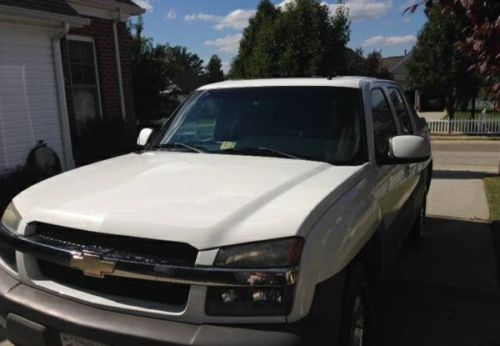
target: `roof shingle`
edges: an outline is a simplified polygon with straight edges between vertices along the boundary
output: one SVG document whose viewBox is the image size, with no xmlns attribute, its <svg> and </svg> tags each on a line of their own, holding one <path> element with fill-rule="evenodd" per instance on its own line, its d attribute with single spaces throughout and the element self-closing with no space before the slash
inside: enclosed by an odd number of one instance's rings
<svg viewBox="0 0 500 346">
<path fill-rule="evenodd" d="M 137 7 L 141 7 L 137 5 L 134 1 L 130 0 L 114 0 L 116 1 L 124 4 L 131 5 Z"/>
<path fill-rule="evenodd" d="M 8 6 L 17 7 L 47 12 L 60 14 L 72 16 L 78 16 L 78 13 L 64 0 L 0 0 L 0 5 Z"/>
<path fill-rule="evenodd" d="M 383 67 L 390 71 L 399 61 L 405 57 L 406 56 L 392 56 L 390 57 L 385 57 L 381 59 L 381 63 Z"/>
<path fill-rule="evenodd" d="M 0 0 L 0 5 L 8 6 L 17 7 L 47 12 L 60 14 L 72 16 L 79 16 L 79 14 L 68 4 L 66 0 Z M 139 8 L 142 8 L 131 0 L 114 0 L 121 3 Z"/>
</svg>

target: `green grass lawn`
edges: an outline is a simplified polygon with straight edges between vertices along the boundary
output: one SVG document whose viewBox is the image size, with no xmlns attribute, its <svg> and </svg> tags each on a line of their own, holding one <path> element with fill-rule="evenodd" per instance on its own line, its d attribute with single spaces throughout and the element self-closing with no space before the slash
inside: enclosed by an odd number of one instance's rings
<svg viewBox="0 0 500 346">
<path fill-rule="evenodd" d="M 465 112 L 460 111 L 456 111 L 454 117 L 455 120 L 469 120 L 470 118 L 470 113 L 469 111 Z M 496 112 L 490 111 L 492 112 L 487 112 L 486 117 L 487 120 L 500 120 L 500 112 Z M 475 119 L 479 119 L 481 114 L 481 110 L 476 110 L 475 117 Z M 443 120 L 447 120 L 448 118 L 446 115 L 443 119 Z"/>
<path fill-rule="evenodd" d="M 500 222 L 500 176 L 495 177 L 491 177 L 485 178 L 485 187 L 487 195 L 490 208 L 490 215 L 491 221 L 496 222 Z"/>
</svg>

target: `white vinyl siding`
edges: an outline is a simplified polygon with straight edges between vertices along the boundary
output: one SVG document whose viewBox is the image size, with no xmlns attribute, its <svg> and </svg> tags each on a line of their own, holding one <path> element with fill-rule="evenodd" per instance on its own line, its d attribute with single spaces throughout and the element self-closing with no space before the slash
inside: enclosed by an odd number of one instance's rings
<svg viewBox="0 0 500 346">
<path fill-rule="evenodd" d="M 6 169 L 11 169 L 24 164 L 30 151 L 36 144 L 38 140 L 44 140 L 51 148 L 55 150 L 62 163 L 64 159 L 54 64 L 50 32 L 48 28 L 5 23 L 0 23 L 0 173 Z"/>
</svg>

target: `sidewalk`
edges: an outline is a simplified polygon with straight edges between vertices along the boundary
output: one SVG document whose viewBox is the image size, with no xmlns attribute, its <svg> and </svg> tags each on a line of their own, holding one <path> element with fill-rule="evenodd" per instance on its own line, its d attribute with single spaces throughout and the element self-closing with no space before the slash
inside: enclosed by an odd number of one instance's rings
<svg viewBox="0 0 500 346">
<path fill-rule="evenodd" d="M 441 150 L 434 152 L 434 174 L 428 198 L 428 215 L 465 220 L 482 220 L 487 222 L 489 218 L 489 209 L 484 187 L 483 178 L 490 175 L 499 173 L 500 165 L 500 153 L 491 151 L 469 151 L 467 147 L 460 151 L 452 151 L 453 143 L 445 145 L 440 145 Z"/>
<path fill-rule="evenodd" d="M 428 210 L 427 215 L 431 217 L 440 217 L 464 220 L 481 221 L 488 222 L 489 218 L 489 209 L 486 194 L 484 188 L 483 178 L 487 174 L 472 172 L 447 170 L 445 171 L 436 171 L 434 175 L 428 197 Z"/>
<path fill-rule="evenodd" d="M 446 116 L 446 113 L 443 111 L 439 111 L 441 112 L 418 112 L 418 114 L 419 116 L 424 118 L 428 121 L 432 121 L 441 120 Z"/>
</svg>

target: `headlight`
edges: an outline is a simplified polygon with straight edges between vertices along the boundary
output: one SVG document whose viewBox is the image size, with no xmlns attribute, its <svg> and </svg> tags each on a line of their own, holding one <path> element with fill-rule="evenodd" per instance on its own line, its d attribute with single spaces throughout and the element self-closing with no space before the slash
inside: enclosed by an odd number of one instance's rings
<svg viewBox="0 0 500 346">
<path fill-rule="evenodd" d="M 208 287 L 207 292 L 206 311 L 207 315 L 220 316 L 286 316 L 290 311 L 293 303 L 294 285 L 280 287 Z M 216 257 L 215 266 L 235 268 L 251 268 L 257 270 L 255 275 L 259 276 L 257 269 L 297 267 L 299 264 L 304 240 L 300 238 L 288 238 L 273 241 L 253 243 L 221 248 Z"/>
<path fill-rule="evenodd" d="M 266 268 L 291 267 L 299 264 L 303 243 L 303 239 L 299 238 L 289 238 L 272 241 L 252 243 L 222 248 L 219 251 L 215 260 L 215 266 L 220 266 L 236 268 Z"/>
<path fill-rule="evenodd" d="M 7 228 L 12 231 L 17 231 L 19 225 L 21 221 L 21 217 L 19 213 L 16 209 L 12 202 L 11 202 L 6 209 L 2 217 L 1 222 Z"/>
<path fill-rule="evenodd" d="M 291 309 L 293 301 L 293 294 L 294 288 L 292 286 L 280 288 L 239 288 L 209 287 L 207 291 L 206 314 L 213 316 L 284 316 L 288 315 Z"/>
</svg>

